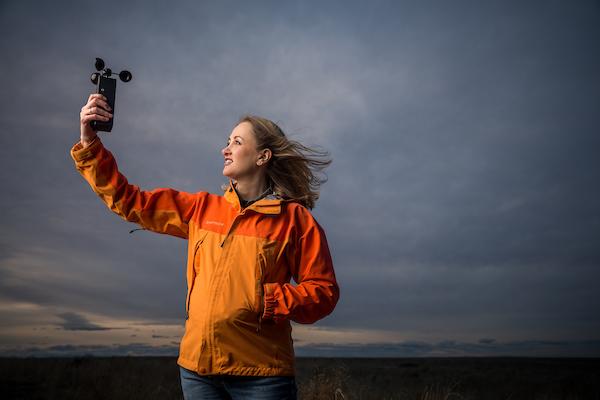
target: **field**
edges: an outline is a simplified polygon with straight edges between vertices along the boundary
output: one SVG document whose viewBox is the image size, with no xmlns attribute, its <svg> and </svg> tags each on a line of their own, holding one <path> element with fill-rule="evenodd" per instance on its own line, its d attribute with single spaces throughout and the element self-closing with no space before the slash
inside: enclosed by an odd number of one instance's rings
<svg viewBox="0 0 600 400">
<path fill-rule="evenodd" d="M 434 400 L 442 399 L 510 400 L 521 399 L 544 400 L 565 399 L 600 400 L 600 359 L 487 358 L 298 358 L 297 370 L 299 399 L 389 399 Z M 34 359 L 0 358 L 0 397 L 4 399 L 182 399 L 178 368 L 173 357 L 116 357 L 112 358 L 40 358 Z"/>
</svg>

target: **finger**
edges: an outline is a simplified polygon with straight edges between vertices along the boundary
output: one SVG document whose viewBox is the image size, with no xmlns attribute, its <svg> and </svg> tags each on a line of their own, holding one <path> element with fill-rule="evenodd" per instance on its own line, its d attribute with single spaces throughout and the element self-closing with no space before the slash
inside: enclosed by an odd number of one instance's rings
<svg viewBox="0 0 600 400">
<path fill-rule="evenodd" d="M 98 107 L 88 107 L 81 110 L 80 117 L 82 120 L 84 117 L 91 116 L 92 118 L 96 116 L 100 116 L 108 118 L 112 118 L 112 114 Z"/>
<path fill-rule="evenodd" d="M 98 104 L 103 108 L 108 111 L 111 111 L 111 108 L 107 102 L 103 100 L 98 100 Z"/>
<path fill-rule="evenodd" d="M 89 114 L 93 114 L 105 116 L 110 117 L 112 117 L 112 114 L 100 107 L 96 106 L 89 108 Z"/>
<path fill-rule="evenodd" d="M 106 97 L 101 94 L 97 93 L 91 93 L 89 97 L 88 98 L 88 102 L 95 98 L 106 99 Z"/>
<path fill-rule="evenodd" d="M 91 100 L 98 99 L 99 99 L 103 101 L 107 101 L 108 100 L 104 95 L 96 93 L 91 93 L 89 97 L 87 103 L 89 103 L 93 101 Z"/>
<path fill-rule="evenodd" d="M 91 110 L 101 109 L 107 111 L 102 105 L 100 100 L 94 99 L 93 101 L 88 104 L 87 105 L 88 109 Z"/>
<path fill-rule="evenodd" d="M 96 98 L 104 100 L 108 100 L 107 99 L 104 95 L 97 93 L 93 93 L 92 95 L 91 93 L 91 98 Z"/>
<path fill-rule="evenodd" d="M 108 121 L 110 118 L 102 116 L 96 115 L 87 115 L 81 118 L 81 123 L 83 124 L 87 124 L 92 121 L 96 120 L 103 121 Z"/>
<path fill-rule="evenodd" d="M 99 106 L 108 111 L 111 111 L 111 108 L 107 102 L 108 101 L 103 100 L 99 98 L 93 98 L 88 104 L 88 106 Z"/>
</svg>

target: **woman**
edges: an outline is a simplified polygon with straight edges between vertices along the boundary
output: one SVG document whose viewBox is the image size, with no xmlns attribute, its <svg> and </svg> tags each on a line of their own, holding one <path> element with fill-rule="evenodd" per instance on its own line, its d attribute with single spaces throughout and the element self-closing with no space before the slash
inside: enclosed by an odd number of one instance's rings
<svg viewBox="0 0 600 400">
<path fill-rule="evenodd" d="M 110 209 L 128 221 L 140 224 L 144 229 L 188 239 L 186 315 L 185 333 L 181 341 L 178 361 L 185 399 L 255 398 L 268 399 L 295 399 L 296 393 L 294 356 L 290 322 L 313 323 L 332 312 L 340 295 L 325 234 L 308 210 L 314 207 L 320 182 L 313 173 L 326 167 L 331 161 L 318 159 L 322 154 L 289 140 L 277 125 L 267 119 L 251 116 L 243 117 L 232 131 L 222 152 L 224 159 L 223 174 L 230 179 L 222 197 L 204 192 L 188 193 L 166 188 L 144 191 L 129 183 L 118 170 L 114 157 L 103 145 L 90 126 L 92 120 L 106 121 L 113 117 L 103 95 L 91 94 L 80 115 L 81 141 L 73 146 L 71 154 L 79 171 Z M 292 276 L 297 285 L 289 284 Z"/>
</svg>

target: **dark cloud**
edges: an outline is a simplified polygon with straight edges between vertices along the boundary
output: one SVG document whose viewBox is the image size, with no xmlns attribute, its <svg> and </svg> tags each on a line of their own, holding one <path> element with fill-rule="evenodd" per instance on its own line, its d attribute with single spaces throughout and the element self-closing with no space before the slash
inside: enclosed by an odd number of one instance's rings
<svg viewBox="0 0 600 400">
<path fill-rule="evenodd" d="M 142 343 L 131 343 L 127 344 L 103 345 L 58 345 L 47 347 L 32 347 L 8 349 L 0 350 L 3 357 L 64 357 L 87 356 L 99 356 L 97 357 L 109 356 L 177 356 L 178 352 L 178 346 L 165 345 L 159 346 L 153 346 Z"/>
<path fill-rule="evenodd" d="M 343 294 L 335 312 L 318 325 L 409 332 L 415 337 L 428 332 L 451 332 L 446 336 L 498 339 L 539 337 L 572 341 L 597 338 L 600 325 L 598 299 L 600 215 L 597 105 L 600 100 L 600 55 L 596 41 L 600 28 L 597 2 L 509 2 L 473 3 L 390 2 L 271 3 L 226 5 L 185 2 L 173 6 L 103 3 L 114 11 L 108 25 L 95 2 L 68 4 L 3 3 L 0 12 L 1 53 L 6 55 L 0 80 L 5 94 L 0 101 L 0 168 L 2 220 L 0 227 L 0 290 L 3 302 L 23 302 L 61 309 L 74 309 L 116 318 L 181 323 L 184 317 L 186 241 L 142 231 L 111 214 L 76 172 L 68 151 L 78 138 L 78 113 L 92 87 L 88 79 L 98 55 L 115 69 L 130 68 L 135 79 L 118 87 L 114 132 L 101 136 L 130 181 L 146 189 L 161 187 L 218 192 L 221 183 L 219 151 L 238 117 L 248 111 L 275 119 L 292 137 L 330 149 L 334 160 L 314 214 L 327 232 Z"/>
<path fill-rule="evenodd" d="M 556 341 L 538 341 L 534 340 L 524 341 L 481 343 L 458 342 L 450 340 L 436 343 L 417 342 L 337 345 L 318 344 L 299 347 L 296 352 L 298 356 L 311 357 L 427 357 L 460 357 L 483 356 L 491 357 L 504 356 L 553 357 L 598 357 L 600 353 L 600 341 L 582 341 L 578 342 Z"/>
<path fill-rule="evenodd" d="M 113 328 L 103 327 L 93 323 L 83 316 L 73 312 L 65 312 L 57 315 L 59 317 L 64 320 L 59 324 L 64 330 L 77 331 L 79 330 L 84 331 L 95 331 L 108 330 Z"/>
<path fill-rule="evenodd" d="M 537 340 L 481 343 L 461 342 L 450 340 L 435 343 L 415 341 L 395 343 L 361 344 L 360 343 L 343 345 L 329 344 L 313 344 L 297 347 L 296 355 L 302 357 L 440 357 L 461 357 L 484 356 L 492 357 L 503 356 L 554 357 L 598 357 L 600 353 L 600 341 L 551 341 Z M 0 356 L 7 357 L 62 357 L 85 356 L 177 356 L 179 342 L 172 341 L 170 345 L 154 346 L 142 343 L 133 343 L 118 345 L 58 345 L 47 347 L 3 348 L 0 352 Z"/>
</svg>

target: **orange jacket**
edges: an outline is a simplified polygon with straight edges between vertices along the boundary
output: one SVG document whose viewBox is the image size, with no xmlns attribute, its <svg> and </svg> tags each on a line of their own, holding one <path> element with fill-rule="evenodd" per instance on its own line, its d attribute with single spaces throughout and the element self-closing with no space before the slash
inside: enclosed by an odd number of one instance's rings
<svg viewBox="0 0 600 400">
<path fill-rule="evenodd" d="M 149 230 L 188 239 L 186 315 L 185 332 L 180 344 L 179 365 L 203 375 L 218 374 L 260 376 L 295 375 L 294 354 L 290 322 L 313 323 L 332 312 L 339 297 L 339 289 L 336 281 L 331 258 L 324 232 L 306 208 L 295 202 L 269 197 L 261 199 L 242 210 L 235 190 L 231 186 L 222 197 L 205 192 L 187 193 L 165 188 L 142 191 L 119 173 L 115 159 L 98 138 L 85 149 L 79 142 L 70 151 L 78 170 L 110 209 L 128 221 L 137 223 Z M 289 284 L 292 276 L 297 285 Z"/>
</svg>

